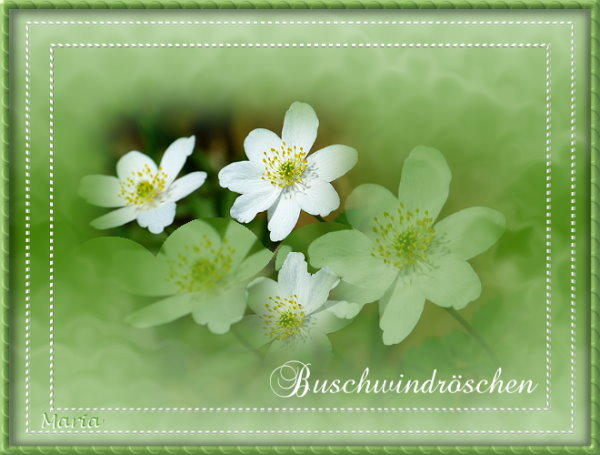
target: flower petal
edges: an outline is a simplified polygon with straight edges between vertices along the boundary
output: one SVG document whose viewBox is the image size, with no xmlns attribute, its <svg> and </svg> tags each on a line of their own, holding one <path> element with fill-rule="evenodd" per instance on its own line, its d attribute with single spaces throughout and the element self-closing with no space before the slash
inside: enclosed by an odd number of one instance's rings
<svg viewBox="0 0 600 455">
<path fill-rule="evenodd" d="M 273 252 L 265 248 L 264 248 L 250 255 L 241 262 L 237 268 L 234 276 L 237 281 L 245 281 L 255 276 L 265 268 L 273 256 Z"/>
<path fill-rule="evenodd" d="M 475 256 L 486 250 L 497 241 L 505 229 L 505 219 L 502 213 L 495 210 L 483 207 L 471 207 L 453 214 L 443 219 L 435 225 L 436 234 L 443 239 L 445 247 L 449 248 L 450 251 L 465 260 Z"/>
<path fill-rule="evenodd" d="M 263 128 L 259 128 L 251 131 L 245 139 L 244 143 L 244 147 L 247 157 L 254 163 L 262 167 L 262 163 L 265 153 L 269 153 L 270 149 L 279 149 L 281 145 L 281 138 L 276 134 L 269 130 Z"/>
<path fill-rule="evenodd" d="M 356 165 L 358 157 L 357 151 L 351 147 L 343 145 L 330 145 L 311 154 L 307 157 L 310 169 L 314 171 L 320 180 L 330 182 L 342 176 L 352 169 Z"/>
<path fill-rule="evenodd" d="M 102 207 L 121 207 L 126 204 L 125 200 L 120 196 L 120 184 L 118 179 L 114 176 L 96 175 L 89 175 L 83 177 L 80 184 L 79 193 L 88 203 Z"/>
<path fill-rule="evenodd" d="M 249 193 L 258 190 L 263 187 L 265 182 L 261 179 L 263 172 L 263 167 L 253 161 L 242 161 L 229 164 L 220 170 L 218 176 L 220 186 L 231 190 L 238 193 Z"/>
<path fill-rule="evenodd" d="M 112 251 L 107 248 L 104 254 L 110 254 L 113 258 L 114 263 L 110 267 L 112 272 L 117 278 L 119 285 L 130 294 L 138 296 L 164 297 L 172 295 L 178 292 L 178 288 L 170 279 L 170 265 L 165 259 L 163 255 L 156 255 L 140 245 L 132 241 L 129 241 L 136 246 L 127 248 L 122 247 L 117 251 Z M 119 237 L 103 237 L 106 238 L 116 239 Z"/>
<path fill-rule="evenodd" d="M 221 246 L 221 238 L 215 229 L 205 221 L 195 220 L 185 224 L 177 229 L 169 235 L 163 244 L 160 253 L 165 256 L 170 260 L 178 259 L 178 256 L 182 254 L 189 254 L 189 248 L 200 247 L 208 242 L 216 252 Z"/>
<path fill-rule="evenodd" d="M 145 248 L 132 240 L 116 236 L 99 236 L 85 241 L 72 251 L 67 261 L 71 270 L 81 272 L 86 276 L 102 277 L 102 283 L 108 287 L 124 291 L 130 295 L 139 296 L 163 297 L 175 294 L 178 290 L 168 279 L 169 268 L 162 260 Z"/>
<path fill-rule="evenodd" d="M 425 298 L 413 287 L 407 286 L 401 280 L 397 280 L 395 284 L 389 289 L 380 301 L 380 327 L 383 331 L 383 342 L 387 345 L 397 344 L 404 340 L 412 331 L 416 325 L 423 311 Z"/>
<path fill-rule="evenodd" d="M 363 184 L 354 189 L 348 197 L 345 205 L 346 209 L 345 213 L 348 220 L 354 228 L 370 236 L 374 234 L 372 230 L 374 219 L 384 211 L 388 211 L 395 210 L 399 205 L 397 198 L 388 190 L 380 185 L 372 184 Z"/>
<path fill-rule="evenodd" d="M 270 239 L 273 241 L 281 241 L 290 234 L 298 220 L 300 212 L 300 208 L 298 204 L 293 198 L 282 195 L 274 206 L 269 211 L 269 217 L 268 228 L 270 232 Z"/>
<path fill-rule="evenodd" d="M 269 297 L 275 297 L 281 294 L 281 291 L 278 283 L 271 279 L 263 277 L 259 277 L 251 282 L 246 289 L 246 300 L 250 309 L 256 314 L 260 315 L 267 311 L 266 305 L 270 303 Z"/>
<path fill-rule="evenodd" d="M 346 301 L 362 305 L 372 302 L 380 298 L 382 294 L 382 290 L 376 287 L 372 288 L 351 284 L 343 280 L 331 291 L 330 299 L 340 301 Z"/>
<path fill-rule="evenodd" d="M 207 175 L 205 172 L 197 171 L 186 175 L 174 181 L 169 188 L 168 192 L 167 201 L 177 201 L 185 197 L 203 185 L 206 179 Z"/>
<path fill-rule="evenodd" d="M 295 199 L 302 210 L 312 215 L 326 216 L 339 207 L 340 203 L 339 197 L 335 189 L 330 183 L 319 180 L 314 180 L 306 190 L 295 194 Z"/>
<path fill-rule="evenodd" d="M 193 151 L 195 143 L 195 136 L 188 137 L 183 137 L 176 140 L 169 146 L 163 155 L 160 165 L 161 170 L 166 174 L 166 185 L 168 186 L 177 176 L 183 167 L 187 158 Z"/>
<path fill-rule="evenodd" d="M 418 285 L 425 298 L 438 305 L 444 307 L 453 307 L 456 309 L 462 309 L 470 302 L 478 298 L 481 293 L 481 283 L 477 275 L 469 263 L 458 257 L 452 255 L 448 255 L 438 259 L 436 266 L 428 275 L 420 279 Z"/>
<path fill-rule="evenodd" d="M 313 314 L 310 319 L 311 329 L 323 333 L 332 333 L 340 330 L 352 322 L 353 318 L 357 314 L 361 307 L 360 305 L 346 302 L 330 302 L 333 304 L 330 307 Z M 347 314 L 353 314 L 353 316 L 346 317 Z"/>
<path fill-rule="evenodd" d="M 324 268 L 319 270 L 309 278 L 308 286 L 303 291 L 302 301 L 308 313 L 312 313 L 323 306 L 327 301 L 330 291 L 336 287 L 340 281 L 338 277 L 327 268 Z"/>
<path fill-rule="evenodd" d="M 129 315 L 126 319 L 127 322 L 135 327 L 142 328 L 146 328 L 167 323 L 173 321 L 190 313 L 192 309 L 192 294 L 177 294 L 163 299 Z"/>
<path fill-rule="evenodd" d="M 309 152 L 316 139 L 319 122 L 314 110 L 309 104 L 298 102 L 294 102 L 285 114 L 282 136 L 282 140 L 288 145 L 294 145 L 301 149 L 305 153 Z"/>
<path fill-rule="evenodd" d="M 327 233 L 351 228 L 346 224 L 331 222 L 313 222 L 313 223 L 302 226 L 294 230 L 279 246 L 277 250 L 277 257 L 275 263 L 275 271 L 280 269 L 288 253 L 292 251 L 302 252 L 306 255 L 309 245 L 317 238 Z"/>
<path fill-rule="evenodd" d="M 330 312 L 333 313 L 336 317 L 344 319 L 351 319 L 357 316 L 361 309 L 362 309 L 363 305 L 354 302 L 342 301 L 331 300 L 326 303 L 325 309 Z"/>
<path fill-rule="evenodd" d="M 157 173 L 157 166 L 151 158 L 144 154 L 138 151 L 131 151 L 121 157 L 117 163 L 117 177 L 122 181 L 128 178 L 132 178 L 137 181 L 139 177 L 135 173 L 143 171 L 146 166 L 149 168 L 152 173 Z"/>
<path fill-rule="evenodd" d="M 230 214 L 233 218 L 242 223 L 248 223 L 260 212 L 265 211 L 274 205 L 281 192 L 281 190 L 266 182 L 264 182 L 260 189 L 249 193 L 243 194 L 236 199 L 230 211 Z"/>
<path fill-rule="evenodd" d="M 329 233 L 315 240 L 310 246 L 308 252 L 311 264 L 316 268 L 329 267 L 334 273 L 345 281 L 358 286 L 366 286 L 371 289 L 379 289 L 378 299 L 384 293 L 398 273 L 394 267 L 386 265 L 383 261 L 372 255 L 373 245 L 370 239 L 357 230 L 344 230 Z"/>
<path fill-rule="evenodd" d="M 245 291 L 244 286 L 235 286 L 225 290 L 217 295 L 210 295 L 193 308 L 192 315 L 196 323 L 207 326 L 211 332 L 218 334 L 222 334 L 227 332 L 232 324 L 242 319 L 246 304 L 244 296 Z"/>
<path fill-rule="evenodd" d="M 414 149 L 404 162 L 399 189 L 399 201 L 405 204 L 407 210 L 413 210 L 418 209 L 422 212 L 427 211 L 429 216 L 435 220 L 447 199 L 451 177 L 451 172 L 443 155 L 436 149 L 421 146 Z"/>
<path fill-rule="evenodd" d="M 136 208 L 132 206 L 126 206 L 110 212 L 92 221 L 91 224 L 94 228 L 99 229 L 107 229 L 122 225 L 134 220 L 136 218 L 137 214 Z"/>
<path fill-rule="evenodd" d="M 252 248 L 260 243 L 254 233 L 246 227 L 232 220 L 228 220 L 226 226 L 223 236 L 223 242 L 228 244 L 232 248 L 231 257 L 232 261 L 231 264 L 234 269 L 247 255 Z"/>
<path fill-rule="evenodd" d="M 162 233 L 165 227 L 171 225 L 174 219 L 176 210 L 176 202 L 166 202 L 150 210 L 146 210 L 138 213 L 137 221 L 140 226 L 148 229 L 151 233 L 156 234 Z"/>
<path fill-rule="evenodd" d="M 278 275 L 278 282 L 281 289 L 287 296 L 294 295 L 300 296 L 310 284 L 310 275 L 307 270 L 307 263 L 302 253 L 292 252 L 287 255 Z"/>
</svg>

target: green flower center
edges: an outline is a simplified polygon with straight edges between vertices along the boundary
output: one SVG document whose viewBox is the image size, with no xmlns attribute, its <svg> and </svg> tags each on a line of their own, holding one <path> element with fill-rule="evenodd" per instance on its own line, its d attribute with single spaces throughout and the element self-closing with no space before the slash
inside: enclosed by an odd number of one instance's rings
<svg viewBox="0 0 600 455">
<path fill-rule="evenodd" d="M 283 298 L 279 296 L 273 297 L 269 297 L 269 303 L 266 304 L 266 312 L 261 315 L 266 335 L 271 339 L 282 340 L 286 340 L 302 334 L 307 322 L 307 315 L 302 306 L 298 303 L 296 294 L 287 298 Z"/>
<path fill-rule="evenodd" d="M 203 258 L 199 258 L 192 264 L 190 268 L 190 272 L 192 279 L 193 283 L 202 283 L 207 280 L 207 278 L 213 277 L 218 271 L 213 263 L 207 259 Z"/>
<path fill-rule="evenodd" d="M 138 197 L 143 198 L 147 198 L 154 190 L 154 186 L 153 184 L 145 180 L 140 182 L 137 185 L 136 192 Z"/>
<path fill-rule="evenodd" d="M 166 181 L 167 175 L 160 168 L 156 173 L 147 165 L 140 171 L 134 172 L 124 180 L 120 181 L 120 196 L 126 201 L 128 205 L 134 205 L 139 206 L 151 203 L 166 189 Z"/>
<path fill-rule="evenodd" d="M 225 242 L 217 249 L 208 238 L 204 237 L 202 241 L 198 244 L 184 247 L 184 252 L 178 254 L 176 259 L 169 262 L 170 269 L 169 274 L 170 281 L 176 285 L 180 292 L 186 292 L 191 293 L 209 290 L 223 284 L 225 279 L 232 269 L 234 249 Z"/>
<path fill-rule="evenodd" d="M 421 212 L 417 209 L 413 211 L 404 210 L 403 203 L 399 208 L 391 212 L 386 212 L 375 218 L 372 230 L 376 234 L 375 245 L 373 256 L 382 258 L 385 263 L 407 272 L 411 271 L 426 263 L 436 241 L 435 230 L 433 226 L 433 219 L 429 216 L 428 211 Z"/>
<path fill-rule="evenodd" d="M 280 188 L 285 188 L 301 182 L 308 166 L 308 162 L 302 147 L 290 146 L 283 141 L 278 149 L 271 148 L 269 152 L 264 153 L 263 163 L 265 167 L 264 173 L 261 178 Z"/>
</svg>

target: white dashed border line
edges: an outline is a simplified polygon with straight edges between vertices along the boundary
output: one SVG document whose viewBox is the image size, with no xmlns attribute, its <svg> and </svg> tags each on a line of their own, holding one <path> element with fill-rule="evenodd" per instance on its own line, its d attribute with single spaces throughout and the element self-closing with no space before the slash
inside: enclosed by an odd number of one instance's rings
<svg viewBox="0 0 600 455">
<path fill-rule="evenodd" d="M 545 139 L 546 165 L 546 195 L 551 194 L 551 52 L 550 45 L 546 43 L 50 43 L 51 106 L 54 106 L 54 79 L 54 54 L 56 48 L 228 48 L 303 48 L 307 47 L 324 48 L 354 48 L 358 47 L 377 48 L 544 48 L 546 53 L 545 63 L 546 67 L 545 83 L 546 91 Z M 50 309 L 51 335 L 50 364 L 50 396 L 51 410 L 62 411 L 132 412 L 479 412 L 541 412 L 548 411 L 550 407 L 550 362 L 551 336 L 549 311 L 551 304 L 550 283 L 547 281 L 546 313 L 546 407 L 390 407 L 351 408 L 341 407 L 299 407 L 295 408 L 277 407 L 54 407 L 54 351 L 53 347 L 54 319 L 54 308 L 52 302 Z M 546 214 L 546 247 L 550 246 L 550 227 L 551 208 L 548 204 Z M 54 150 L 53 137 L 53 120 L 51 107 L 51 140 L 50 151 Z M 551 267 L 549 254 L 546 263 L 547 280 Z"/>
</svg>

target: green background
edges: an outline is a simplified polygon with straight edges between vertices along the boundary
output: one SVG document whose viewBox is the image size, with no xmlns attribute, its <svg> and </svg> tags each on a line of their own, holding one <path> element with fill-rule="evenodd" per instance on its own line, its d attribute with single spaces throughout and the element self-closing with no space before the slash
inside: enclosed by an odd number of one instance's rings
<svg viewBox="0 0 600 455">
<path fill-rule="evenodd" d="M 546 65 L 544 48 L 59 48 L 54 50 L 55 300 L 54 405 L 59 408 L 290 407 L 546 408 L 545 386 L 546 360 L 544 217 Z M 507 216 L 507 231 L 495 247 L 471 261 L 483 282 L 483 295 L 464 310 L 463 314 L 495 349 L 507 376 L 533 378 L 541 384 L 534 396 L 337 396 L 286 400 L 275 398 L 266 385 L 272 367 L 259 362 L 230 335 L 213 335 L 187 318 L 157 329 L 137 330 L 126 325 L 123 317 L 144 304 L 102 280 L 102 267 L 73 256 L 75 247 L 99 234 L 86 226 L 89 220 L 103 212 L 85 204 L 75 193 L 81 176 L 91 173 L 112 173 L 117 157 L 133 148 L 159 155 L 172 139 L 195 133 L 211 177 L 228 160 L 242 159 L 241 145 L 246 133 L 257 126 L 280 131 L 284 111 L 296 99 L 313 105 L 321 123 L 316 147 L 338 142 L 358 149 L 360 162 L 349 175 L 335 184 L 343 198 L 359 183 L 374 182 L 396 190 L 403 161 L 414 146 L 428 144 L 444 152 L 453 174 L 450 196 L 441 217 L 475 204 L 495 208 Z M 13 305 L 15 311 L 13 436 L 18 443 L 99 443 L 111 441 L 146 443 L 463 443 L 570 443 L 586 441 L 586 325 L 588 253 L 587 235 L 588 165 L 585 102 L 577 103 L 578 290 L 575 430 L 571 435 L 568 251 L 569 195 L 570 25 L 422 25 L 172 25 L 30 24 L 32 201 L 32 323 L 30 431 L 40 431 L 41 413 L 49 410 L 49 179 L 49 43 L 308 43 L 552 43 L 552 171 L 553 201 L 551 410 L 347 412 L 245 412 L 61 411 L 61 415 L 100 415 L 104 431 L 302 431 L 399 430 L 414 434 L 145 434 L 53 434 L 25 432 L 23 341 L 23 157 L 24 41 L 27 20 L 221 20 L 372 20 L 464 20 L 466 14 L 389 12 L 228 12 L 185 13 L 21 12 L 13 17 L 13 86 L 15 138 L 12 157 Z M 356 376 L 368 365 L 374 377 L 427 377 L 435 367 L 443 374 L 490 375 L 493 368 L 483 350 L 442 310 L 430 304 L 412 335 L 399 346 L 383 347 L 377 325 L 376 305 L 371 304 L 346 329 L 331 336 L 336 360 L 314 367 L 324 377 Z M 578 100 L 586 100 L 585 17 L 582 13 L 469 13 L 467 20 L 574 21 Z M 228 195 L 211 193 L 209 186 L 178 210 L 178 222 L 223 210 Z M 115 231 L 155 250 L 157 241 L 134 227 Z"/>
</svg>

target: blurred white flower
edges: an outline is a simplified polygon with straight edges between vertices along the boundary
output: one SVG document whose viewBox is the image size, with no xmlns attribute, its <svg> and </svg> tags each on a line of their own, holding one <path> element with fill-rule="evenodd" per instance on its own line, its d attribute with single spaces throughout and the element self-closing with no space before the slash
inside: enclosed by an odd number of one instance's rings
<svg viewBox="0 0 600 455">
<path fill-rule="evenodd" d="M 117 163 L 117 177 L 101 175 L 90 175 L 83 178 L 80 187 L 80 195 L 93 205 L 104 207 L 120 207 L 92 221 L 92 226 L 98 229 L 108 229 L 136 220 L 141 227 L 147 228 L 151 233 L 158 234 L 173 222 L 176 210 L 176 202 L 202 186 L 207 176 L 205 172 L 194 172 L 175 180 L 184 165 L 187 158 L 193 151 L 195 143 L 195 137 L 179 138 L 167 148 L 158 167 L 150 157 L 138 151 L 132 151 L 124 155 Z"/>
<path fill-rule="evenodd" d="M 240 194 L 231 208 L 231 216 L 242 223 L 249 223 L 259 212 L 268 211 L 270 238 L 274 241 L 280 241 L 287 237 L 296 224 L 301 210 L 313 215 L 326 216 L 340 206 L 340 198 L 330 182 L 347 173 L 357 163 L 357 153 L 355 149 L 344 145 L 331 145 L 308 155 L 315 141 L 319 122 L 312 107 L 304 103 L 294 102 L 286 113 L 281 138 L 276 134 L 266 129 L 254 129 L 245 139 L 244 146 L 248 161 L 235 162 L 223 168 L 219 173 L 219 181 L 220 185 Z"/>
<path fill-rule="evenodd" d="M 426 300 L 442 307 L 460 310 L 480 296 L 482 283 L 468 260 L 486 250 L 496 243 L 505 229 L 505 219 L 502 213 L 486 207 L 469 207 L 435 222 L 448 198 L 451 172 L 443 154 L 436 149 L 420 146 L 415 148 L 404 162 L 397 197 L 384 187 L 373 184 L 363 184 L 353 190 L 346 202 L 346 218 L 354 229 L 341 230 L 325 234 L 311 243 L 308 252 L 312 266 L 329 268 L 344 281 L 360 289 L 373 300 L 379 299 L 380 321 L 384 345 L 399 344 L 412 332 L 421 317 Z"/>
</svg>

